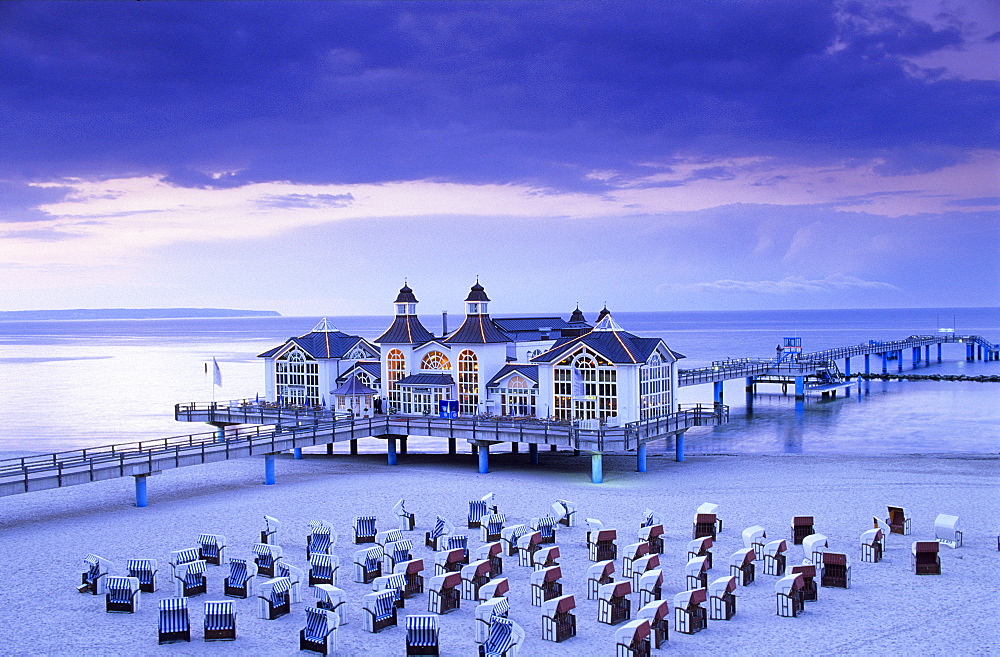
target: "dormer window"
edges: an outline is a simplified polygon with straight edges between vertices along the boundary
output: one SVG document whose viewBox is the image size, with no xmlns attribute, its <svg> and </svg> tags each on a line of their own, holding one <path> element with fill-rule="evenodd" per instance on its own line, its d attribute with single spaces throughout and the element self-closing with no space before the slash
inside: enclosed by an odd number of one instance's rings
<svg viewBox="0 0 1000 657">
<path fill-rule="evenodd" d="M 397 316 L 416 315 L 416 309 L 415 311 L 416 303 L 398 303 L 395 304 Z"/>
</svg>

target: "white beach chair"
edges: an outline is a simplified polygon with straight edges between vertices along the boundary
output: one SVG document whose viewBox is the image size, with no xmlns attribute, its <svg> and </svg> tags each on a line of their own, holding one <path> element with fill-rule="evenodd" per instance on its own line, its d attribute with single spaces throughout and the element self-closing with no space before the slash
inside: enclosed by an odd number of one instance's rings
<svg viewBox="0 0 1000 657">
<path fill-rule="evenodd" d="M 781 577 L 785 575 L 786 565 L 786 560 L 787 542 L 781 538 L 773 541 L 768 542 L 764 547 L 763 570 L 764 574 Z"/>
<path fill-rule="evenodd" d="M 415 524 L 415 518 L 414 514 L 407 511 L 405 507 L 405 501 L 401 498 L 393 507 L 393 511 L 398 519 L 400 531 L 413 531 Z"/>
<path fill-rule="evenodd" d="M 612 560 L 606 560 L 594 564 L 588 567 L 587 576 L 587 600 L 594 600 L 598 598 L 600 586 L 613 582 L 615 570 L 615 562 Z"/>
<path fill-rule="evenodd" d="M 636 588 L 638 595 L 638 605 L 645 605 L 650 602 L 659 600 L 662 593 L 663 576 L 661 568 L 654 568 L 644 572 L 639 576 Z"/>
<path fill-rule="evenodd" d="M 616 651 L 616 657 L 645 657 L 650 654 L 651 646 L 650 636 L 651 628 L 648 619 L 636 619 L 624 625 L 615 631 Z"/>
<path fill-rule="evenodd" d="M 346 592 L 339 588 L 328 584 L 317 584 L 314 588 L 314 597 L 316 601 L 315 607 L 336 612 L 340 624 L 345 626 L 348 622 L 347 607 L 347 596 Z"/>
<path fill-rule="evenodd" d="M 500 541 L 504 548 L 504 552 L 506 556 L 516 556 L 518 540 L 521 536 L 531 531 L 527 525 L 521 524 L 517 524 L 501 528 L 501 532 Z"/>
<path fill-rule="evenodd" d="M 747 586 L 755 581 L 755 565 L 754 561 L 755 553 L 753 546 L 736 551 L 730 558 L 730 574 L 736 577 L 741 586 Z"/>
<path fill-rule="evenodd" d="M 403 540 L 402 530 L 397 529 L 386 530 L 378 532 L 375 537 L 375 543 L 381 545 L 384 549 L 387 544 L 402 540 Z"/>
<path fill-rule="evenodd" d="M 692 590 L 700 588 L 707 588 L 708 582 L 708 562 L 706 557 L 695 557 L 687 562 L 685 566 L 685 578 L 687 590 Z"/>
<path fill-rule="evenodd" d="M 776 612 L 779 617 L 796 617 L 804 608 L 802 593 L 803 582 L 801 574 L 793 574 L 784 576 L 775 583 L 776 605 Z"/>
<path fill-rule="evenodd" d="M 477 644 L 483 643 L 489 638 L 492 623 L 495 618 L 506 618 L 510 607 L 508 598 L 502 597 L 494 597 L 485 601 L 477 606 L 475 612 L 475 640 Z"/>
<path fill-rule="evenodd" d="M 649 621 L 651 631 L 650 636 L 653 649 L 659 649 L 663 643 L 669 639 L 669 602 L 664 599 L 649 602 L 639 609 L 636 615 L 637 619 L 644 619 Z"/>
<path fill-rule="evenodd" d="M 711 581 L 707 589 L 709 601 L 709 619 L 714 620 L 731 620 L 736 612 L 736 593 L 738 585 L 736 576 L 723 576 Z"/>
<path fill-rule="evenodd" d="M 322 584 L 337 585 L 337 575 L 339 571 L 340 561 L 339 556 L 319 553 L 313 553 L 310 558 L 310 566 L 308 580 L 309 586 L 314 586 L 318 584 Z"/>
<path fill-rule="evenodd" d="M 406 579 L 406 583 L 403 592 L 403 598 L 405 599 L 424 592 L 424 579 L 422 575 L 424 565 L 422 559 L 414 559 L 397 563 L 393 570 L 394 573 L 400 573 L 404 575 Z"/>
<path fill-rule="evenodd" d="M 664 528 L 662 524 L 655 524 L 641 527 L 638 532 L 638 539 L 648 544 L 650 553 L 659 554 L 663 554 L 663 540 Z"/>
<path fill-rule="evenodd" d="M 660 564 L 660 560 L 659 555 L 653 554 L 647 555 L 635 560 L 632 565 L 632 576 L 633 590 L 638 590 L 639 586 L 639 581 L 642 575 L 650 570 L 659 568 Z"/>
<path fill-rule="evenodd" d="M 612 560 L 617 559 L 617 546 L 615 542 L 617 539 L 617 529 L 603 528 L 603 524 L 596 520 L 588 519 L 591 528 L 587 533 L 587 541 L 590 560 L 595 562 L 610 559 Z"/>
<path fill-rule="evenodd" d="M 576 526 L 576 513 L 577 509 L 575 503 L 565 500 L 560 499 L 552 504 L 552 515 L 558 524 L 562 524 L 567 527 L 572 527 Z"/>
<path fill-rule="evenodd" d="M 742 535 L 744 547 L 753 547 L 755 555 L 754 560 L 757 561 L 763 559 L 764 540 L 767 536 L 764 528 L 758 525 L 754 525 L 743 530 Z"/>
<path fill-rule="evenodd" d="M 507 578 L 496 578 L 491 580 L 482 586 L 479 591 L 479 601 L 484 602 L 496 597 L 501 597 L 506 596 L 509 591 L 509 582 Z"/>
<path fill-rule="evenodd" d="M 391 591 L 395 594 L 394 603 L 397 608 L 405 608 L 405 603 L 403 594 L 406 584 L 406 578 L 404 573 L 395 573 L 393 574 L 380 576 L 373 581 L 373 592 Z"/>
<path fill-rule="evenodd" d="M 465 551 L 460 547 L 455 549 L 439 552 L 435 554 L 435 575 L 441 575 L 453 572 L 459 572 L 466 563 L 465 556 Z"/>
<path fill-rule="evenodd" d="M 873 528 L 862 533 L 860 538 L 861 556 L 861 562 L 877 563 L 881 561 L 884 549 L 884 539 L 885 535 L 882 529 L 877 528 Z"/>
<path fill-rule="evenodd" d="M 622 576 L 627 577 L 631 577 L 633 573 L 633 565 L 634 561 L 650 554 L 650 547 L 648 542 L 641 541 L 625 546 L 622 550 Z"/>
<path fill-rule="evenodd" d="M 290 613 L 291 598 L 290 594 L 291 582 L 288 577 L 278 577 L 264 581 L 257 587 L 258 609 L 258 617 L 264 620 L 274 620 Z"/>
<path fill-rule="evenodd" d="M 288 578 L 290 582 L 289 594 L 292 603 L 300 603 L 302 600 L 302 584 L 306 577 L 305 570 L 291 565 L 282 559 L 276 562 L 275 569 L 275 576 Z"/>
<path fill-rule="evenodd" d="M 478 600 L 479 590 L 490 578 L 490 562 L 487 560 L 477 560 L 461 568 L 462 592 L 462 598 L 466 600 L 474 601 Z"/>
<path fill-rule="evenodd" d="M 692 539 L 695 539 L 707 536 L 714 540 L 718 533 L 717 528 L 719 524 L 717 516 L 713 513 L 705 513 L 699 512 L 694 515 L 692 530 Z"/>
<path fill-rule="evenodd" d="M 712 569 L 713 557 L 710 548 L 715 544 L 711 536 L 705 536 L 688 542 L 687 551 L 687 558 L 690 559 L 698 557 L 706 557 L 708 562 L 708 568 Z"/>
<path fill-rule="evenodd" d="M 354 581 L 360 583 L 370 583 L 377 577 L 382 576 L 382 559 L 384 555 L 384 549 L 380 546 L 377 545 L 359 550 L 354 553 Z"/>
<path fill-rule="evenodd" d="M 561 566 L 553 566 L 532 572 L 530 577 L 531 597 L 531 602 L 532 606 L 542 606 L 543 602 L 562 595 L 562 585 L 560 581 L 562 574 Z"/>
<path fill-rule="evenodd" d="M 517 540 L 518 557 L 519 565 L 523 567 L 531 568 L 533 565 L 533 557 L 535 553 L 540 547 L 542 540 L 541 532 L 537 531 L 530 531 L 519 536 Z"/>
<path fill-rule="evenodd" d="M 939 514 L 936 518 L 934 523 L 935 535 L 936 540 L 940 543 L 954 549 L 962 546 L 963 542 L 963 535 L 959 528 L 959 516 L 944 514 Z"/>
<path fill-rule="evenodd" d="M 461 577 L 459 572 L 452 572 L 444 575 L 439 575 L 431 578 L 428 590 L 429 597 L 428 602 L 428 612 L 444 614 L 460 609 L 461 601 L 460 589 L 461 585 Z"/>
<path fill-rule="evenodd" d="M 274 545 L 278 545 L 277 533 L 281 525 L 280 521 L 268 515 L 264 515 L 265 526 L 260 533 L 260 543 Z"/>
<path fill-rule="evenodd" d="M 382 591 L 364 594 L 362 607 L 366 631 L 373 633 L 377 633 L 389 627 L 396 626 L 398 621 L 394 591 Z"/>
<path fill-rule="evenodd" d="M 802 542 L 804 557 L 820 567 L 822 566 L 822 556 L 828 547 L 828 539 L 825 535 L 819 534 L 812 534 L 805 537 Z"/>
<path fill-rule="evenodd" d="M 491 567 L 491 577 L 495 577 L 503 572 L 503 566 L 502 562 L 503 548 L 500 541 L 494 541 L 479 547 L 476 551 L 476 559 L 485 559 L 490 561 Z"/>
<path fill-rule="evenodd" d="M 558 560 L 561 556 L 559 546 L 551 546 L 539 548 L 534 554 L 532 564 L 535 570 L 546 568 L 551 566 L 558 565 Z"/>
<path fill-rule="evenodd" d="M 574 595 L 564 595 L 547 600 L 542 605 L 542 639 L 559 643 L 576 635 L 576 619 L 572 611 L 576 606 Z"/>
<path fill-rule="evenodd" d="M 723 522 L 721 518 L 719 518 L 719 505 L 714 503 L 704 502 L 696 510 L 696 514 L 710 514 L 716 516 L 715 534 L 722 533 L 723 529 Z M 718 538 L 716 536 L 712 538 Z"/>
<path fill-rule="evenodd" d="M 176 576 L 176 569 L 179 565 L 199 560 L 199 549 L 195 547 L 176 550 L 171 551 L 169 555 L 168 562 L 170 564 L 173 576 Z"/>
<path fill-rule="evenodd" d="M 706 609 L 702 606 L 707 600 L 707 589 L 701 588 L 678 593 L 674 597 L 674 630 L 686 634 L 694 634 L 706 628 L 707 624 Z"/>
<path fill-rule="evenodd" d="M 393 572 L 397 564 L 407 561 L 412 560 L 412 546 L 413 544 L 411 539 L 404 539 L 386 544 L 384 548 L 383 565 L 384 572 Z"/>
<path fill-rule="evenodd" d="M 620 622 L 629 620 L 631 613 L 631 602 L 627 596 L 632 593 L 632 584 L 629 580 L 600 585 L 598 593 L 598 622 L 614 625 Z"/>
</svg>

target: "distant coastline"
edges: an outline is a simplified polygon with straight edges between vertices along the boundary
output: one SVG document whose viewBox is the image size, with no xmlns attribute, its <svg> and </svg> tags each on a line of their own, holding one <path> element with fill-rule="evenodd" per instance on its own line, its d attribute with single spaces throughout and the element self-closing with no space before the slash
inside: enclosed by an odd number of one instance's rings
<svg viewBox="0 0 1000 657">
<path fill-rule="evenodd" d="M 142 309 L 119 309 L 78 309 L 54 310 L 0 311 L 0 321 L 70 320 L 146 319 L 232 318 L 241 317 L 281 317 L 279 312 L 267 310 L 253 310 L 202 308 L 164 308 Z"/>
</svg>

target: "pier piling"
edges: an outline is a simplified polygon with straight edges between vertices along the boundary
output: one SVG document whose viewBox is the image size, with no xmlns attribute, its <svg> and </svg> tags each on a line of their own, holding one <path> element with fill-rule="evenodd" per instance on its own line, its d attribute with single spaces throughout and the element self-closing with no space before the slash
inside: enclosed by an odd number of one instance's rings
<svg viewBox="0 0 1000 657">
<path fill-rule="evenodd" d="M 603 483 L 603 454 L 599 452 L 593 452 L 591 455 L 591 464 L 592 468 L 591 475 L 592 483 L 598 484 Z"/>
<path fill-rule="evenodd" d="M 529 443 L 529 460 L 532 465 L 539 465 L 538 447 L 537 443 Z"/>
<path fill-rule="evenodd" d="M 685 460 L 684 449 L 684 432 L 679 432 L 681 433 L 676 434 L 675 441 L 675 461 L 679 462 L 683 462 Z"/>
<path fill-rule="evenodd" d="M 275 474 L 275 454 L 266 454 L 264 457 L 265 474 L 264 479 L 264 485 L 274 485 L 276 481 Z"/>
<path fill-rule="evenodd" d="M 393 466 L 397 464 L 397 450 L 396 439 L 393 435 L 387 438 L 387 464 Z"/>
<path fill-rule="evenodd" d="M 485 474 L 489 472 L 489 444 L 482 444 L 478 446 L 478 472 L 481 474 Z"/>
<path fill-rule="evenodd" d="M 647 472 L 646 444 L 640 444 L 637 448 L 637 472 Z"/>
<path fill-rule="evenodd" d="M 135 482 L 135 507 L 147 507 L 147 475 L 139 475 L 134 476 Z"/>
</svg>

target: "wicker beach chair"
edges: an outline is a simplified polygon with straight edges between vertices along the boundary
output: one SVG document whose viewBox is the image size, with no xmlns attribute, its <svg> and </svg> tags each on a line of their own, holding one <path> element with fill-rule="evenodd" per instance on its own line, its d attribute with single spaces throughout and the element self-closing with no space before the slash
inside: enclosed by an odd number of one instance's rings
<svg viewBox="0 0 1000 657">
<path fill-rule="evenodd" d="M 887 517 L 885 521 L 888 525 L 892 534 L 909 535 L 911 531 L 911 520 L 904 507 L 891 506 L 887 506 Z"/>
<path fill-rule="evenodd" d="M 937 541 L 914 541 L 911 547 L 911 564 L 916 575 L 941 575 L 941 568 L 939 550 L 940 543 Z"/>
<path fill-rule="evenodd" d="M 158 644 L 165 644 L 183 641 L 190 642 L 190 623 L 186 598 L 169 598 L 158 601 Z"/>
<path fill-rule="evenodd" d="M 638 605 L 644 605 L 650 602 L 659 600 L 662 594 L 663 574 L 661 568 L 653 568 L 642 573 L 638 578 L 636 588 L 638 595 Z"/>
<path fill-rule="evenodd" d="M 489 514 L 482 517 L 480 522 L 481 534 L 483 542 L 499 541 L 506 518 L 505 514 Z"/>
<path fill-rule="evenodd" d="M 540 533 L 541 537 L 540 544 L 554 544 L 556 541 L 556 520 L 550 517 L 545 516 L 543 517 L 532 518 L 529 525 L 532 530 Z"/>
<path fill-rule="evenodd" d="M 611 583 L 614 579 L 615 567 L 615 562 L 612 560 L 605 560 L 589 566 L 587 574 L 587 600 L 594 600 L 598 598 L 600 586 Z"/>
<path fill-rule="evenodd" d="M 634 591 L 638 591 L 640 578 L 648 571 L 656 569 L 660 567 L 660 559 L 659 555 L 653 554 L 648 554 L 633 561 L 631 577 Z"/>
<path fill-rule="evenodd" d="M 155 591 L 155 576 L 158 571 L 156 560 L 148 559 L 130 559 L 127 563 L 127 576 L 138 578 L 140 585 L 140 591 L 147 593 L 151 593 Z"/>
<path fill-rule="evenodd" d="M 204 606 L 204 641 L 236 640 L 236 613 L 233 601 L 205 601 Z"/>
<path fill-rule="evenodd" d="M 302 584 L 306 579 L 306 573 L 302 569 L 287 563 L 284 559 L 279 559 L 275 565 L 275 576 L 288 578 L 290 582 L 290 596 L 292 604 L 302 602 Z"/>
<path fill-rule="evenodd" d="M 954 549 L 963 546 L 963 534 L 959 527 L 959 516 L 944 514 L 939 514 L 936 518 L 934 524 L 936 540 L 940 543 Z"/>
<path fill-rule="evenodd" d="M 407 511 L 405 507 L 405 501 L 401 498 L 393 507 L 393 511 L 398 519 L 400 531 L 413 531 L 415 524 L 415 518 L 414 514 Z"/>
<path fill-rule="evenodd" d="M 439 636 L 438 617 L 433 615 L 410 615 L 405 618 L 406 640 L 406 655 L 439 655 Z"/>
<path fill-rule="evenodd" d="M 576 526 L 576 513 L 577 509 L 575 503 L 565 500 L 560 499 L 552 504 L 552 516 L 558 524 L 561 524 L 567 527 L 572 527 Z"/>
<path fill-rule="evenodd" d="M 505 555 L 508 556 L 517 556 L 517 547 L 519 538 L 523 535 L 531 531 L 527 525 L 521 524 L 514 525 L 503 527 L 501 531 L 500 541 L 503 546 Z"/>
<path fill-rule="evenodd" d="M 260 543 L 274 545 L 278 545 L 277 537 L 277 533 L 281 525 L 280 521 L 268 515 L 264 515 L 264 529 L 261 530 L 260 535 Z"/>
<path fill-rule="evenodd" d="M 495 494 L 491 492 L 482 497 L 480 500 L 469 501 L 468 524 L 468 528 L 478 528 L 481 526 L 482 518 L 487 515 L 497 513 L 497 507 L 495 503 Z"/>
<path fill-rule="evenodd" d="M 542 534 L 538 531 L 530 531 L 518 537 L 517 544 L 518 561 L 520 566 L 529 568 L 533 568 L 533 558 L 535 553 L 539 549 L 542 542 Z"/>
<path fill-rule="evenodd" d="M 339 588 L 328 584 L 318 584 L 314 588 L 315 607 L 326 610 L 336 612 L 338 621 L 340 625 L 345 625 L 348 623 L 347 604 L 347 597 L 346 592 Z"/>
<path fill-rule="evenodd" d="M 743 543 L 745 548 L 750 547 L 754 548 L 754 560 L 758 561 L 763 559 L 763 555 L 764 541 L 767 537 L 765 529 L 762 526 L 754 525 L 743 530 L 742 535 Z"/>
<path fill-rule="evenodd" d="M 804 609 L 802 590 L 804 585 L 801 573 L 784 576 L 775 583 L 776 604 L 776 614 L 781 617 L 796 617 Z"/>
<path fill-rule="evenodd" d="M 629 620 L 631 615 L 631 602 L 628 597 L 632 590 L 633 583 L 629 580 L 600 585 L 598 593 L 598 622 L 614 625 Z"/>
<path fill-rule="evenodd" d="M 431 578 L 428 589 L 428 611 L 433 613 L 444 614 L 459 610 L 461 603 L 460 589 L 461 585 L 461 575 L 457 571 L 443 575 L 439 575 Z"/>
<path fill-rule="evenodd" d="M 713 513 L 696 513 L 694 516 L 692 532 L 692 539 L 704 537 L 716 538 L 718 522 L 717 516 Z"/>
<path fill-rule="evenodd" d="M 836 588 L 849 588 L 851 577 L 851 565 L 848 555 L 843 553 L 825 552 L 823 556 L 821 575 L 821 586 Z"/>
<path fill-rule="evenodd" d="M 695 557 L 687 562 L 685 566 L 685 579 L 687 590 L 692 590 L 702 588 L 707 588 L 708 582 L 708 562 L 706 557 Z"/>
<path fill-rule="evenodd" d="M 199 548 L 194 547 L 171 551 L 167 562 L 170 564 L 173 576 L 176 576 L 176 569 L 179 565 L 199 560 Z"/>
<path fill-rule="evenodd" d="M 308 586 L 314 586 L 317 584 L 325 584 L 336 585 L 340 562 L 339 556 L 320 553 L 313 553 L 310 558 L 310 566 L 308 578 Z"/>
<path fill-rule="evenodd" d="M 211 565 L 221 565 L 226 563 L 226 537 L 221 535 L 201 534 L 198 539 L 199 558 Z"/>
<path fill-rule="evenodd" d="M 454 533 L 454 526 L 448 521 L 440 516 L 437 516 L 433 529 L 425 533 L 425 545 L 436 551 L 446 542 L 448 536 Z"/>
<path fill-rule="evenodd" d="M 479 547 L 476 552 L 476 559 L 489 559 L 491 566 L 491 578 L 503 573 L 503 560 L 502 562 L 503 550 L 501 541 L 494 541 Z"/>
<path fill-rule="evenodd" d="M 639 609 L 636 615 L 637 619 L 644 619 L 649 621 L 651 632 L 650 637 L 653 649 L 659 649 L 663 643 L 669 639 L 669 604 L 667 600 L 658 600 L 647 603 Z"/>
<path fill-rule="evenodd" d="M 377 520 L 376 516 L 364 516 L 355 518 L 353 527 L 354 531 L 354 540 L 355 544 L 374 543 L 377 533 L 376 524 Z"/>
<path fill-rule="evenodd" d="M 773 541 L 768 542 L 764 547 L 763 570 L 764 574 L 781 577 L 785 575 L 787 561 L 785 552 L 787 551 L 787 542 L 782 539 L 778 539 Z"/>
<path fill-rule="evenodd" d="M 277 545 L 258 543 L 253 546 L 252 550 L 255 556 L 255 563 L 258 575 L 266 577 L 273 578 L 275 574 L 275 562 L 283 556 L 283 549 Z"/>
<path fill-rule="evenodd" d="M 616 651 L 616 657 L 649 657 L 651 653 L 651 643 L 650 639 L 651 627 L 648 619 L 635 619 L 615 631 Z"/>
<path fill-rule="evenodd" d="M 454 534 L 447 536 L 445 544 L 442 549 L 447 551 L 451 551 L 457 549 L 461 549 L 463 553 L 462 563 L 469 564 L 468 535 Z"/>
<path fill-rule="evenodd" d="M 391 529 L 378 532 L 375 537 L 375 543 L 384 547 L 389 544 L 403 539 L 402 531 L 398 529 Z"/>
<path fill-rule="evenodd" d="M 306 555 L 307 561 L 314 554 L 331 554 L 333 547 L 335 547 L 338 537 L 335 529 L 330 523 L 320 520 L 309 521 L 309 528 L 310 532 L 307 536 Z"/>
<path fill-rule="evenodd" d="M 328 655 L 336 653 L 338 646 L 338 630 L 340 623 L 336 612 L 308 606 L 305 610 L 305 626 L 300 632 L 299 650 L 304 651 L 315 652 L 322 655 Z"/>
<path fill-rule="evenodd" d="M 206 570 L 207 569 L 206 562 L 202 560 L 195 561 L 179 564 L 174 568 L 175 592 L 176 597 L 192 597 L 206 593 L 207 589 Z"/>
<path fill-rule="evenodd" d="M 256 564 L 250 560 L 238 558 L 229 559 L 230 575 L 224 579 L 224 596 L 245 599 L 254 594 L 254 582 L 257 572 Z"/>
<path fill-rule="evenodd" d="M 802 565 L 792 566 L 790 570 L 790 574 L 797 574 L 802 576 L 803 585 L 801 591 L 802 597 L 804 602 L 813 602 L 818 600 L 818 588 L 815 579 L 817 572 L 817 566 L 812 564 L 800 564 Z"/>
<path fill-rule="evenodd" d="M 654 524 L 641 527 L 638 532 L 638 536 L 639 540 L 647 543 L 649 547 L 649 553 L 662 554 L 664 549 L 663 540 L 664 528 L 662 524 Z"/>
<path fill-rule="evenodd" d="M 465 551 L 461 548 L 458 548 L 435 553 L 435 575 L 441 575 L 453 572 L 459 572 L 466 563 L 465 556 Z"/>
<path fill-rule="evenodd" d="M 552 545 L 547 547 L 542 547 L 537 550 L 532 558 L 532 563 L 533 569 L 537 570 L 556 565 L 558 565 L 558 560 L 561 555 L 559 546 Z"/>
<path fill-rule="evenodd" d="M 562 574 L 562 570 L 560 566 L 554 566 L 531 572 L 530 579 L 531 601 L 532 606 L 542 606 L 543 602 L 562 595 L 562 585 L 560 581 Z"/>
<path fill-rule="evenodd" d="M 755 581 L 755 565 L 754 561 L 755 551 L 751 546 L 737 551 L 730 558 L 730 574 L 736 577 L 738 582 L 742 586 L 747 586 Z"/>
<path fill-rule="evenodd" d="M 702 588 L 681 592 L 674 596 L 674 630 L 686 634 L 694 634 L 706 628 L 707 624 L 707 618 L 706 609 L 702 606 L 707 600 L 707 590 Z"/>
<path fill-rule="evenodd" d="M 286 577 L 276 577 L 263 582 L 257 587 L 258 609 L 258 617 L 264 620 L 274 620 L 290 613 L 291 597 L 290 593 L 291 581 Z"/>
<path fill-rule="evenodd" d="M 509 591 L 509 582 L 507 578 L 496 578 L 491 580 L 480 588 L 479 595 L 479 601 L 484 602 L 493 598 L 506 596 Z"/>
<path fill-rule="evenodd" d="M 688 541 L 687 552 L 687 558 L 690 559 L 698 557 L 706 557 L 708 562 L 708 568 L 711 569 L 713 562 L 713 556 L 710 548 L 713 547 L 714 541 L 709 535 L 704 537 Z"/>
<path fill-rule="evenodd" d="M 559 643 L 576 635 L 577 631 L 576 624 L 576 618 L 572 611 L 576 606 L 574 595 L 563 595 L 545 601 L 542 605 L 542 639 Z"/>
<path fill-rule="evenodd" d="M 874 528 L 863 532 L 860 538 L 861 558 L 861 562 L 877 563 L 881 561 L 884 550 L 884 533 L 882 529 Z"/>
<path fill-rule="evenodd" d="M 412 539 L 402 539 L 385 545 L 383 559 L 383 571 L 388 572 L 394 572 L 396 565 L 412 559 L 412 550 L 413 544 Z"/>
<path fill-rule="evenodd" d="M 489 637 L 494 618 L 506 618 L 508 614 L 510 606 L 508 597 L 499 596 L 491 598 L 483 602 L 476 607 L 475 614 L 475 640 L 477 644 L 483 644 Z"/>
<path fill-rule="evenodd" d="M 709 620 L 731 620 L 736 612 L 736 592 L 738 587 L 737 576 L 723 576 L 711 581 L 707 589 L 709 606 Z"/>
<path fill-rule="evenodd" d="M 622 550 L 622 575 L 625 577 L 631 577 L 633 573 L 633 563 L 639 559 L 650 554 L 650 547 L 648 542 L 641 541 L 625 546 Z"/>
<path fill-rule="evenodd" d="M 368 632 L 377 633 L 389 627 L 397 626 L 397 608 L 395 604 L 395 591 L 382 591 L 367 594 L 363 596 L 363 605 L 365 628 Z"/>
<path fill-rule="evenodd" d="M 403 596 L 403 592 L 406 586 L 406 577 L 404 573 L 392 573 L 394 574 L 380 576 L 373 581 L 373 592 L 390 591 L 395 594 L 394 603 L 397 608 L 405 608 L 405 599 Z"/>
<path fill-rule="evenodd" d="M 375 546 L 358 550 L 354 554 L 353 562 L 354 564 L 354 581 L 360 583 L 370 583 L 377 577 L 382 576 L 382 562 L 384 554 L 384 550 L 381 546 L 375 545 Z"/>
<path fill-rule="evenodd" d="M 791 522 L 791 537 L 793 545 L 800 545 L 805 537 L 814 534 L 814 516 L 794 516 Z"/>
<path fill-rule="evenodd" d="M 525 636 L 524 630 L 516 623 L 506 618 L 496 618 L 491 625 L 491 633 L 486 642 L 479 646 L 479 657 L 518 657 L 520 648 Z"/>
<path fill-rule="evenodd" d="M 804 557 L 814 564 L 822 566 L 823 554 L 829 546 L 828 538 L 825 535 L 819 534 L 812 534 L 805 537 L 802 542 Z"/>
<path fill-rule="evenodd" d="M 722 533 L 723 529 L 723 520 L 718 516 L 719 505 L 714 503 L 704 502 L 696 510 L 696 514 L 710 514 L 715 516 L 715 532 L 716 536 L 713 536 L 713 539 L 717 538 L 717 534 Z"/>
<path fill-rule="evenodd" d="M 478 600 L 479 591 L 482 586 L 490 580 L 490 562 L 487 560 L 477 560 L 462 568 L 460 572 L 462 583 L 462 598 L 466 600 L 474 601 Z"/>
<path fill-rule="evenodd" d="M 397 563 L 393 571 L 394 574 L 403 574 L 406 582 L 402 593 L 403 599 L 405 599 L 424 592 L 424 579 L 422 575 L 424 565 L 422 559 L 416 559 Z"/>
<path fill-rule="evenodd" d="M 127 577 L 107 576 L 106 581 L 105 605 L 107 613 L 134 613 L 138 611 L 141 596 L 139 579 L 135 577 Z"/>
<path fill-rule="evenodd" d="M 617 546 L 615 542 L 617 538 L 617 533 L 616 529 L 598 529 L 587 532 L 588 546 L 590 560 L 596 562 L 610 559 L 612 560 L 617 559 Z"/>
</svg>

